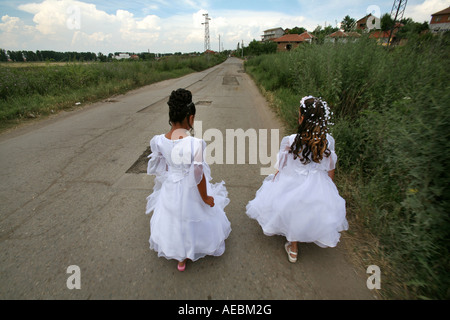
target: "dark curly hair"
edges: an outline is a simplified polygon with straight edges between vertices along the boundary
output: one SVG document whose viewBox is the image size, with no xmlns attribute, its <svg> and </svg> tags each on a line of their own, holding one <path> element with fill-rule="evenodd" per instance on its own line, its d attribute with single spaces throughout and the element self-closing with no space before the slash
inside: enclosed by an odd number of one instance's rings
<svg viewBox="0 0 450 320">
<path fill-rule="evenodd" d="M 294 159 L 300 158 L 300 160 L 303 164 L 307 164 L 312 161 L 318 163 L 323 159 L 323 156 L 330 157 L 331 152 L 328 148 L 328 142 L 327 138 L 328 128 L 328 116 L 326 113 L 326 107 L 321 99 L 311 97 L 308 99 L 304 100 L 300 108 L 300 116 L 304 116 L 304 119 L 298 128 L 297 135 L 291 147 L 289 152 L 294 154 Z"/>
<path fill-rule="evenodd" d="M 172 92 L 168 102 L 169 108 L 169 124 L 171 125 L 175 123 L 182 123 L 186 118 L 188 119 L 191 115 L 195 116 L 196 112 L 195 105 L 192 100 L 192 93 L 188 90 L 179 88 L 181 89 Z M 193 129 L 188 120 L 188 124 L 191 130 Z"/>
</svg>

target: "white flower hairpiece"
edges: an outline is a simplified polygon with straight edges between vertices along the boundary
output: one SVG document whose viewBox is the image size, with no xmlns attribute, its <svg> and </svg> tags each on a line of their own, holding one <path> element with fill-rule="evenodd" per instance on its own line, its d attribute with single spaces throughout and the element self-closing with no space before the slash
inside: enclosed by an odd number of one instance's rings
<svg viewBox="0 0 450 320">
<path fill-rule="evenodd" d="M 315 99 L 315 97 L 313 96 L 305 96 L 305 98 L 304 96 L 300 102 L 300 107 L 306 110 L 306 108 L 305 101 L 311 99 Z"/>
<path fill-rule="evenodd" d="M 310 99 L 314 99 L 314 104 L 318 103 L 316 102 L 321 102 L 324 108 L 325 114 L 325 120 L 330 120 L 333 113 L 331 112 L 327 102 L 323 100 L 322 99 L 321 97 L 317 98 L 313 96 L 309 95 L 311 96 L 306 96 L 301 99 L 300 104 L 300 108 L 301 108 L 305 110 L 307 109 L 305 102 Z M 313 114 L 310 116 L 314 116 L 314 114 Z"/>
</svg>

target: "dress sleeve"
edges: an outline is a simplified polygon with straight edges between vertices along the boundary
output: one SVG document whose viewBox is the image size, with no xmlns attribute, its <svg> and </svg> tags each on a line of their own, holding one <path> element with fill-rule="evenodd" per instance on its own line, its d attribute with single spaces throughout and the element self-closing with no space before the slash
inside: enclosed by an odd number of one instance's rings
<svg viewBox="0 0 450 320">
<path fill-rule="evenodd" d="M 335 142 L 334 138 L 330 135 L 328 133 L 327 137 L 328 143 L 328 148 L 331 152 L 331 153 L 329 157 L 329 164 L 328 171 L 334 170 L 336 167 L 337 159 L 337 155 L 335 151 Z"/>
<path fill-rule="evenodd" d="M 150 214 L 155 209 L 160 193 L 163 183 L 167 177 L 167 166 L 166 161 L 159 149 L 158 142 L 160 138 L 159 136 L 155 136 L 150 142 L 150 145 L 152 153 L 148 156 L 149 160 L 147 170 L 147 174 L 156 176 L 154 182 L 153 193 L 149 196 L 147 198 L 146 214 Z"/>
<path fill-rule="evenodd" d="M 166 174 L 167 170 L 167 165 L 165 159 L 159 149 L 158 143 L 159 139 L 159 136 L 156 136 L 150 141 L 150 145 L 152 153 L 148 156 L 149 160 L 147 169 L 147 173 L 148 175 L 152 175 L 161 176 Z"/>
<path fill-rule="evenodd" d="M 205 157 L 206 143 L 204 140 L 196 139 L 192 139 L 191 151 L 192 155 L 192 160 L 190 169 L 189 174 L 189 181 L 191 186 L 197 186 L 201 181 L 204 175 L 208 182 L 211 178 L 210 168 L 206 161 Z"/>
<path fill-rule="evenodd" d="M 285 167 L 287 162 L 291 145 L 290 140 L 291 140 L 289 136 L 287 136 L 282 139 L 279 152 L 277 156 L 277 162 L 274 167 L 279 171 Z"/>
</svg>

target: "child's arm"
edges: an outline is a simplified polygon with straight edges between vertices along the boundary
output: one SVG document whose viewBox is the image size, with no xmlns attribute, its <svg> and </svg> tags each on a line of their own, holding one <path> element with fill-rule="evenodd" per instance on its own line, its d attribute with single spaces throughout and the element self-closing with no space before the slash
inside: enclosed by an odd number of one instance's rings
<svg viewBox="0 0 450 320">
<path fill-rule="evenodd" d="M 274 176 L 273 181 L 274 181 L 279 172 L 279 170 L 277 170 L 276 174 Z"/>
<path fill-rule="evenodd" d="M 214 207 L 214 198 L 207 195 L 207 192 L 206 181 L 204 174 L 201 181 L 197 186 L 202 199 L 205 203 L 211 207 Z"/>
<path fill-rule="evenodd" d="M 335 169 L 334 169 L 330 171 L 328 171 L 328 175 L 332 180 L 334 183 Z"/>
</svg>

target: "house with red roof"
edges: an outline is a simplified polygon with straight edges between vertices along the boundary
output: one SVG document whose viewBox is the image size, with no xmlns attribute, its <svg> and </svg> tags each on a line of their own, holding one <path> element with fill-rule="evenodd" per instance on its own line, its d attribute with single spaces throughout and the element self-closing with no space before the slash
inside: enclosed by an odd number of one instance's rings
<svg viewBox="0 0 450 320">
<path fill-rule="evenodd" d="M 357 32 L 345 32 L 341 30 L 339 30 L 335 32 L 330 34 L 325 37 L 325 42 L 338 43 L 346 43 L 350 41 L 356 41 L 357 39 L 361 37 L 361 35 Z"/>
<path fill-rule="evenodd" d="M 447 8 L 433 14 L 432 15 L 431 20 L 429 24 L 429 27 L 432 33 L 443 33 L 449 31 L 450 31 L 450 7 Z"/>
<path fill-rule="evenodd" d="M 356 22 L 356 29 L 358 30 L 362 30 L 364 31 L 368 29 L 367 22 L 368 20 L 372 15 L 373 14 L 369 14 L 364 17 L 360 19 Z"/>
<path fill-rule="evenodd" d="M 301 34 L 287 34 L 280 37 L 272 40 L 273 42 L 277 43 L 278 47 L 277 50 L 278 52 L 283 51 L 289 51 L 298 47 L 300 44 L 305 43 L 312 43 L 312 42 L 316 37 L 306 31 L 307 32 L 305 32 Z"/>
</svg>

